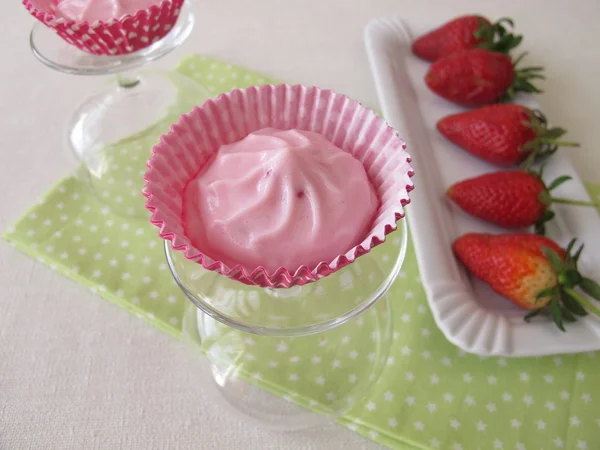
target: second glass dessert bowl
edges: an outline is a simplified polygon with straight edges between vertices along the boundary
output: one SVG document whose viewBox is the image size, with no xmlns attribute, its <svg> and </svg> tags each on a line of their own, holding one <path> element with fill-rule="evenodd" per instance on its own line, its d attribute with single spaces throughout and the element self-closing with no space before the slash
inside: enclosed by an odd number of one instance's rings
<svg viewBox="0 0 600 450">
<path fill-rule="evenodd" d="M 82 162 L 81 176 L 87 181 L 92 193 L 115 212 L 123 216 L 146 217 L 146 212 L 139 201 L 139 172 L 144 170 L 144 164 L 157 137 L 162 132 L 183 113 L 188 111 L 195 105 L 202 103 L 211 96 L 205 88 L 189 78 L 174 72 L 151 70 L 137 71 L 142 67 L 166 55 L 181 45 L 190 35 L 194 26 L 194 16 L 190 1 L 185 1 L 177 11 L 176 21 L 169 27 L 169 32 L 149 45 L 131 53 L 115 54 L 95 54 L 82 50 L 58 35 L 53 28 L 40 20 L 35 22 L 30 37 L 30 45 L 35 56 L 47 66 L 62 73 L 76 75 L 105 75 L 116 74 L 116 81 L 105 84 L 96 92 L 86 98 L 77 109 L 68 123 L 66 134 L 68 144 L 76 158 Z"/>
</svg>

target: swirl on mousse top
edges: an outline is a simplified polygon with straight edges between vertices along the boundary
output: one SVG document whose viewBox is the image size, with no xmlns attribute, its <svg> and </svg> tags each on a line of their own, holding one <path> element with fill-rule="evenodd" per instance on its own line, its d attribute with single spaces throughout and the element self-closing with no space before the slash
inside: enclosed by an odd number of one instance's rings
<svg viewBox="0 0 600 450">
<path fill-rule="evenodd" d="M 281 266 L 293 274 L 302 264 L 313 270 L 320 262 L 329 263 L 363 241 L 379 207 L 379 201 L 361 162 L 320 135 L 311 131 L 265 128 L 250 134 L 242 140 L 221 147 L 185 189 L 183 197 L 183 218 L 185 233 L 196 248 L 216 261 L 221 261 L 231 268 L 239 264 L 248 272 L 263 266 L 271 275 Z"/>
<path fill-rule="evenodd" d="M 54 0 L 50 9 L 51 13 L 58 17 L 79 22 L 87 22 L 92 23 L 96 21 L 108 21 L 111 19 L 119 19 L 126 15 L 135 15 L 138 11 L 143 10 L 154 4 L 159 4 L 161 0 Z"/>
</svg>

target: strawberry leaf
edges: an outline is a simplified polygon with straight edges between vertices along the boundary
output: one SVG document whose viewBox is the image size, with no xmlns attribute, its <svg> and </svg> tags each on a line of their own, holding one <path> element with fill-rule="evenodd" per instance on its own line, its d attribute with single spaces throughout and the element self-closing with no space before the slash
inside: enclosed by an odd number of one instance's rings
<svg viewBox="0 0 600 450">
<path fill-rule="evenodd" d="M 559 146 L 578 146 L 578 144 L 571 142 L 563 142 L 556 140 L 567 132 L 565 129 L 558 127 L 549 128 L 546 117 L 538 110 L 528 110 L 528 120 L 523 121 L 522 123 L 533 130 L 535 137 L 520 147 L 520 151 L 529 153 L 528 157 L 521 167 L 530 167 L 532 162 L 546 159 L 553 154 L 557 150 Z M 534 79 L 544 77 L 537 72 L 543 68 L 540 67 L 534 67 L 516 70 L 514 83 L 510 90 L 513 93 L 523 90 L 527 92 L 535 92 L 539 90 L 532 85 L 530 81 Z"/>
<path fill-rule="evenodd" d="M 541 180 L 543 179 L 543 175 L 546 168 L 546 163 L 542 163 L 544 164 L 541 164 L 537 174 L 538 178 Z"/>
<path fill-rule="evenodd" d="M 553 320 L 559 329 L 563 331 L 564 332 L 566 331 L 563 324 L 563 321 L 560 307 L 556 299 L 552 299 L 550 303 L 550 309 L 552 316 Z"/>
<path fill-rule="evenodd" d="M 513 67 L 516 67 L 521 61 L 526 55 L 527 57 L 528 52 L 523 52 L 515 59 L 513 63 Z"/>
<path fill-rule="evenodd" d="M 527 157 L 519 166 L 520 169 L 524 170 L 528 170 L 531 165 L 533 165 L 536 159 L 536 154 L 535 152 L 531 152 Z"/>
<path fill-rule="evenodd" d="M 547 188 L 548 192 L 556 188 L 565 182 L 570 180 L 573 178 L 570 176 L 566 176 L 566 175 L 558 178 L 553 181 Z"/>
<path fill-rule="evenodd" d="M 474 37 L 475 37 L 479 39 L 488 40 L 490 34 L 491 28 L 486 22 L 486 21 L 481 18 L 478 19 L 479 28 L 473 33 Z"/>
<path fill-rule="evenodd" d="M 583 308 L 579 302 L 569 294 L 566 292 L 562 292 L 561 299 L 564 307 L 568 309 L 572 313 L 578 316 L 584 316 L 588 315 L 587 311 Z"/>
<path fill-rule="evenodd" d="M 573 256 L 573 258 L 572 258 L 575 263 L 576 264 L 577 264 L 583 250 L 584 246 L 584 244 L 582 244 Z"/>
<path fill-rule="evenodd" d="M 535 79 L 544 79 L 546 78 L 545 75 L 534 73 L 528 73 L 528 80 Z M 536 89 L 538 88 L 533 87 Z"/>
<path fill-rule="evenodd" d="M 535 223 L 535 234 L 541 235 L 545 235 L 546 227 L 545 228 L 545 223 L 551 220 L 555 217 L 555 213 L 551 210 L 547 209 L 544 212 L 543 216 Z M 541 200 L 544 204 L 543 200 L 539 199 Z"/>
<path fill-rule="evenodd" d="M 572 322 L 570 323 L 577 321 L 577 319 L 568 309 L 561 305 L 560 308 L 561 316 L 563 320 L 567 322 Z"/>
<path fill-rule="evenodd" d="M 575 239 L 574 237 L 569 243 L 567 246 L 565 250 L 568 256 L 571 252 L 574 246 L 577 241 L 576 237 Z"/>
<path fill-rule="evenodd" d="M 520 151 L 529 151 L 537 149 L 540 145 L 541 143 L 538 139 L 534 139 L 530 141 L 529 141 L 520 147 Z"/>
<path fill-rule="evenodd" d="M 524 316 L 524 320 L 527 322 L 528 322 L 533 318 L 541 313 L 545 308 L 538 308 L 533 310 Z"/>
<path fill-rule="evenodd" d="M 530 67 L 523 69 L 521 68 L 517 69 L 517 66 L 527 53 L 523 53 L 516 58 L 513 62 L 514 75 L 512 84 L 506 91 L 501 101 L 509 101 L 513 99 L 515 94 L 519 92 L 536 93 L 540 93 L 543 92 L 529 81 L 536 79 L 543 79 L 545 75 L 538 73 L 543 69 L 540 67 Z M 540 122 L 534 122 L 533 119 L 531 128 L 536 129 L 536 125 L 543 126 Z"/>
<path fill-rule="evenodd" d="M 522 42 L 523 36 L 515 36 L 511 34 L 505 34 L 496 42 L 487 48 L 497 52 L 508 53 L 512 49 L 518 46 Z"/>
<path fill-rule="evenodd" d="M 592 279 L 585 277 L 583 277 L 580 282 L 579 287 L 585 292 L 596 300 L 600 300 L 600 285 Z"/>
<path fill-rule="evenodd" d="M 542 66 L 531 66 L 529 67 L 528 67 L 520 69 L 522 72 L 533 72 L 545 70 L 544 69 Z"/>
<path fill-rule="evenodd" d="M 502 23 L 506 23 L 512 28 L 514 28 L 514 22 L 511 18 L 503 17 L 497 21 L 495 25 L 500 28 L 502 28 L 504 31 L 504 26 L 503 28 Z"/>
<path fill-rule="evenodd" d="M 594 314 L 600 318 L 600 310 L 585 297 L 576 291 L 570 288 L 565 288 L 564 291 L 570 295 L 574 299 L 584 308 L 585 308 L 588 313 L 590 312 Z"/>
<path fill-rule="evenodd" d="M 564 270 L 564 265 L 563 261 L 559 255 L 552 249 L 548 247 L 542 247 L 542 251 L 543 251 L 546 257 L 556 272 L 560 272 Z"/>
<path fill-rule="evenodd" d="M 544 236 L 546 232 L 546 228 L 544 222 L 545 221 L 539 221 L 535 223 L 534 228 L 534 233 L 537 235 Z"/>
<path fill-rule="evenodd" d="M 542 93 L 543 91 L 538 88 L 528 81 L 526 80 L 520 80 L 519 84 L 515 84 L 515 90 L 519 92 L 534 93 Z M 546 78 L 540 75 L 531 75 L 526 79 L 539 78 Z"/>
<path fill-rule="evenodd" d="M 520 44 L 523 38 L 521 35 L 512 34 L 506 27 L 515 28 L 512 20 L 508 18 L 503 18 L 491 25 L 481 18 L 478 21 L 479 25 L 479 29 L 474 32 L 474 36 L 482 41 L 476 47 L 496 52 L 507 53 Z"/>
<path fill-rule="evenodd" d="M 555 128 L 547 129 L 544 134 L 543 139 L 548 140 L 552 139 L 556 139 L 562 136 L 568 132 L 564 129 L 559 127 L 553 127 Z"/>
<path fill-rule="evenodd" d="M 544 144 L 546 145 L 542 145 L 543 150 L 542 150 L 535 152 L 535 160 L 538 161 L 544 161 L 550 157 L 552 155 L 558 150 L 558 146 L 556 145 L 550 145 Z"/>
<path fill-rule="evenodd" d="M 552 286 L 554 287 L 549 287 L 544 289 L 541 291 L 536 295 L 536 299 L 540 299 L 546 297 L 552 296 L 554 294 L 555 290 L 556 287 Z"/>
</svg>

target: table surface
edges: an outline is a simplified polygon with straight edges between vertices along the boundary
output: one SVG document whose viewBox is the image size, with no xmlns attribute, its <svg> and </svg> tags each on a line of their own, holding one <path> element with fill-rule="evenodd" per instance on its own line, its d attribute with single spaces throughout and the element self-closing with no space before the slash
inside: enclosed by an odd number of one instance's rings
<svg viewBox="0 0 600 450">
<path fill-rule="evenodd" d="M 337 426 L 290 434 L 274 433 L 244 422 L 211 402 L 196 379 L 182 344 L 21 253 L 2 240 L 0 250 L 0 449 L 32 448 L 89 449 L 241 448 L 248 449 L 317 448 L 338 449 L 378 447 L 373 443 Z M 600 127 L 594 125 L 600 98 L 600 54 L 597 50 L 597 18 L 600 14 L 600 1 L 581 0 L 567 4 L 562 0 L 502 1 L 456 0 L 452 2 L 429 0 L 295 0 L 228 0 L 205 2 L 193 0 L 198 22 L 187 43 L 154 66 L 173 67 L 181 57 L 193 51 L 251 68 L 279 79 L 331 88 L 373 105 L 377 103 L 362 39 L 364 26 L 369 19 L 392 15 L 404 16 L 414 23 L 438 23 L 461 13 L 480 12 L 492 18 L 511 16 L 526 39 L 523 46 L 531 52 L 530 63 L 545 65 L 548 76 L 540 103 L 552 122 L 564 126 L 583 147 L 571 151 L 573 160 L 583 179 L 599 181 L 600 154 L 594 144 L 600 140 Z M 99 78 L 70 76 L 52 71 L 35 60 L 28 47 L 28 36 L 33 21 L 17 0 L 4 4 L 5 12 L 0 18 L 0 46 L 4 62 L 0 71 L 0 129 L 6 140 L 0 155 L 0 231 L 4 230 L 53 184 L 75 166 L 63 143 L 65 123 L 80 101 L 103 81 Z"/>
</svg>

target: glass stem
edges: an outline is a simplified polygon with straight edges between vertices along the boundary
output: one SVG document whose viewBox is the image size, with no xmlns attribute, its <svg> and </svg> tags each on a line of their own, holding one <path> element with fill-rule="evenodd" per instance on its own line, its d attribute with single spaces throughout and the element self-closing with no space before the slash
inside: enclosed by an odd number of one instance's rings
<svg viewBox="0 0 600 450">
<path fill-rule="evenodd" d="M 138 85 L 141 81 L 141 77 L 137 71 L 128 71 L 126 72 L 122 72 L 117 74 L 117 80 L 120 87 L 127 89 L 132 88 Z"/>
</svg>

